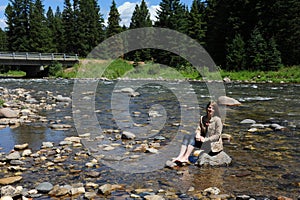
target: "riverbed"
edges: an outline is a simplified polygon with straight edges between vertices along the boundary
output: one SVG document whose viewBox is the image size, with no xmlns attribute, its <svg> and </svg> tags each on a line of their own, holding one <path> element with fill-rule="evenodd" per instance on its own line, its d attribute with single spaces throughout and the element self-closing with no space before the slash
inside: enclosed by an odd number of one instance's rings
<svg viewBox="0 0 300 200">
<path fill-rule="evenodd" d="M 241 106 L 226 107 L 223 133 L 231 135 L 233 139 L 225 145 L 225 151 L 232 159 L 231 165 L 219 167 L 209 167 L 185 166 L 179 169 L 173 169 L 161 168 L 142 173 L 128 173 L 118 171 L 118 167 L 105 165 L 105 161 L 97 170 L 102 174 L 97 183 L 107 183 L 124 184 L 134 188 L 139 188 L 143 187 L 156 189 L 165 188 L 172 189 L 177 192 L 185 193 L 191 186 L 196 192 L 211 187 L 218 187 L 224 194 L 247 195 L 255 197 L 273 197 L 284 196 L 296 199 L 300 194 L 300 115 L 299 108 L 300 84 L 246 83 L 224 83 L 225 94 L 241 102 Z M 158 136 L 163 136 L 166 140 L 160 144 L 166 146 L 172 143 L 174 135 L 192 131 L 196 118 L 193 112 L 204 113 L 204 109 L 211 96 L 206 83 L 200 82 L 165 81 L 156 83 L 151 81 L 133 80 L 118 81 L 98 80 L 96 88 L 88 87 L 84 89 L 83 99 L 89 99 L 91 95 L 95 106 L 92 110 L 102 131 L 118 133 L 124 129 L 135 131 L 142 130 L 136 127 L 147 127 L 149 132 L 140 135 L 141 141 Z M 0 143 L 1 151 L 7 153 L 13 149 L 14 145 L 28 143 L 31 150 L 36 151 L 40 149 L 43 142 L 52 142 L 56 144 L 70 136 L 78 136 L 78 130 L 82 127 L 89 129 L 89 124 L 84 125 L 84 119 L 91 117 L 83 114 L 80 119 L 82 124 L 79 128 L 74 116 L 79 113 L 73 99 L 73 104 L 58 103 L 53 110 L 42 110 L 39 114 L 48 118 L 48 123 L 26 123 L 16 127 L 7 127 L 0 130 Z M 50 92 L 56 95 L 71 97 L 79 90 L 74 87 L 74 80 L 58 79 L 0 79 L 0 86 L 9 89 L 23 88 L 29 91 L 34 98 L 38 100 Z M 84 178 L 80 177 L 73 178 L 50 171 L 49 173 L 30 173 L 31 183 L 46 180 L 64 182 L 60 179 L 69 179 L 85 182 Z M 135 90 L 139 93 L 131 96 L 128 101 L 123 101 L 114 90 L 121 85 L 126 87 L 133 86 L 142 86 Z M 255 131 L 249 131 L 251 125 L 239 123 L 245 119 L 254 119 L 258 125 L 278 124 L 285 128 L 281 130 L 275 130 L 267 128 Z M 72 125 L 68 130 L 55 130 L 48 127 L 50 122 Z M 190 96 L 197 99 L 196 105 L 186 100 Z M 93 133 L 95 127 L 91 127 L 87 132 Z M 149 125 L 158 125 L 150 131 Z M 113 153 L 116 154 L 123 153 L 124 149 Z M 184 119 L 185 126 L 179 126 Z M 153 115 L 149 117 L 150 110 Z M 92 109 L 87 105 L 87 110 Z M 23 180 L 25 184 L 29 180 Z M 161 127 L 160 121 L 164 122 Z"/>
</svg>

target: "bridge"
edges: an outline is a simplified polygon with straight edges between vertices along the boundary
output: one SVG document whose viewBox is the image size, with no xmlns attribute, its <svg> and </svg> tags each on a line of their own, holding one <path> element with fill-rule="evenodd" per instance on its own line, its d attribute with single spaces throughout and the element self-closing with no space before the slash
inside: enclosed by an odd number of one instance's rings
<svg viewBox="0 0 300 200">
<path fill-rule="evenodd" d="M 37 76 L 40 73 L 45 70 L 45 66 L 54 65 L 52 64 L 59 63 L 63 65 L 63 66 L 70 67 L 79 62 L 79 59 L 77 55 L 70 55 L 58 53 L 39 53 L 19 52 L 15 52 L 11 53 L 5 52 L 0 52 L 0 66 L 18 66 L 20 70 L 26 72 L 26 76 L 31 77 Z"/>
</svg>

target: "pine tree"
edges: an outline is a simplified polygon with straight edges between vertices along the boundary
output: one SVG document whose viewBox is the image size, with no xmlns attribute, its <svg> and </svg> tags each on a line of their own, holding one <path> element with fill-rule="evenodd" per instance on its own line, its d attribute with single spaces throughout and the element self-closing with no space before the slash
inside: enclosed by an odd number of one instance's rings
<svg viewBox="0 0 300 200">
<path fill-rule="evenodd" d="M 29 22 L 30 28 L 30 33 L 29 37 L 30 45 L 30 51 L 35 52 L 39 52 L 43 53 L 48 52 L 52 52 L 53 50 L 52 46 L 51 33 L 49 28 L 47 25 L 46 19 L 44 15 L 45 12 L 42 4 L 41 0 L 36 0 L 34 4 L 31 4 L 30 15 L 30 19 L 29 17 L 30 23 Z"/>
<path fill-rule="evenodd" d="M 199 0 L 194 0 L 192 4 L 190 13 L 189 14 L 189 18 L 188 23 L 189 21 L 188 35 L 192 38 L 196 40 L 202 45 L 206 44 L 205 43 L 204 41 L 206 34 L 206 30 L 204 18 L 204 12 L 205 8 L 203 2 L 202 2 Z"/>
<path fill-rule="evenodd" d="M 8 27 L 7 28 L 8 37 L 9 49 L 11 51 L 24 51 L 26 52 L 30 50 L 29 39 L 29 20 L 30 6 L 32 2 L 31 0 L 10 0 L 10 2 L 6 8 L 5 13 L 7 20 Z"/>
<path fill-rule="evenodd" d="M 247 56 L 249 60 L 248 61 L 248 65 L 251 67 L 248 69 L 253 70 L 266 70 L 266 61 L 265 63 L 267 48 L 267 43 L 263 37 L 258 27 L 256 27 L 252 32 L 250 40 L 248 41 Z"/>
<path fill-rule="evenodd" d="M 75 35 L 74 30 L 74 14 L 70 0 L 65 0 L 64 3 L 64 9 L 62 13 L 62 26 L 64 31 L 63 34 L 63 39 L 62 48 L 65 53 L 75 53 L 76 51 L 74 45 Z"/>
<path fill-rule="evenodd" d="M 52 36 L 53 50 L 53 52 L 57 53 L 64 52 L 62 45 L 63 43 L 63 36 L 62 17 L 59 6 L 57 6 L 54 16 L 53 13 L 53 11 L 50 6 L 49 9 L 47 13 L 48 29 L 49 27 Z"/>
<path fill-rule="evenodd" d="M 100 14 L 100 8 L 97 4 L 97 1 L 93 0 L 88 0 L 84 1 L 80 1 L 79 5 L 80 9 L 80 12 L 78 17 L 79 31 L 79 36 L 80 44 L 78 49 L 81 56 L 85 56 L 96 46 L 101 42 L 103 41 L 104 37 L 104 33 L 103 26 L 104 20 Z"/>
<path fill-rule="evenodd" d="M 232 41 L 232 42 L 227 45 L 226 64 L 226 69 L 232 71 L 237 71 L 242 70 L 246 68 L 246 60 L 245 43 L 243 40 L 243 39 L 240 34 L 237 34 L 233 40 Z"/>
<path fill-rule="evenodd" d="M 8 47 L 7 36 L 5 31 L 3 31 L 0 27 L 0 51 L 5 51 L 9 50 L 7 49 Z"/>
<path fill-rule="evenodd" d="M 152 22 L 150 18 L 150 13 L 147 6 L 145 1 L 143 0 L 142 0 L 141 4 L 136 6 L 132 16 L 130 25 L 130 29 L 141 28 L 148 27 L 152 27 Z M 142 49 L 135 51 L 131 52 L 126 55 L 127 59 L 138 61 L 143 61 L 150 60 L 151 58 L 151 50 L 149 49 Z M 151 40 L 150 36 L 146 30 L 145 34 L 138 39 L 143 42 L 145 44 Z"/>
<path fill-rule="evenodd" d="M 106 35 L 107 38 L 120 33 L 122 30 L 121 25 L 120 27 L 120 22 L 121 20 L 120 15 L 117 9 L 115 1 L 113 0 L 110 9 L 108 20 L 108 24 L 107 28 Z"/>
</svg>

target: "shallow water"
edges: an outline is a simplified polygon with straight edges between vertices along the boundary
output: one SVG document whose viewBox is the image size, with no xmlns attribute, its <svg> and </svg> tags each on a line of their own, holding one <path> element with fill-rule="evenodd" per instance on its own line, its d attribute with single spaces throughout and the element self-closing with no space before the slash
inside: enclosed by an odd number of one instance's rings
<svg viewBox="0 0 300 200">
<path fill-rule="evenodd" d="M 243 104 L 238 107 L 227 107 L 226 112 L 225 126 L 223 132 L 233 136 L 233 141 L 225 146 L 225 151 L 234 159 L 231 166 L 218 168 L 189 166 L 181 168 L 182 174 L 178 175 L 177 170 L 162 169 L 147 173 L 135 174 L 118 172 L 109 168 L 100 167 L 102 175 L 99 183 L 107 182 L 130 185 L 134 188 L 140 187 L 163 188 L 175 188 L 183 193 L 192 186 L 197 190 L 202 190 L 208 187 L 215 186 L 221 189 L 222 193 L 233 194 L 245 194 L 257 196 L 275 196 L 284 195 L 296 199 L 300 194 L 300 114 L 299 110 L 300 104 L 299 98 L 300 92 L 300 84 L 277 84 L 231 83 L 225 85 L 226 95 L 238 100 Z M 158 125 L 160 120 L 164 126 L 152 128 L 159 131 L 154 134 L 150 132 L 138 133 L 141 141 L 148 138 L 152 138 L 156 135 L 163 135 L 166 139 L 163 145 L 169 145 L 172 141 L 177 132 L 181 133 L 194 131 L 195 119 L 194 111 L 203 113 L 210 96 L 206 84 L 198 82 L 186 83 L 179 82 L 163 83 L 156 84 L 149 81 L 122 81 L 116 82 L 100 81 L 96 89 L 95 102 L 95 113 L 101 129 L 128 130 L 136 131 L 141 130 L 132 124 L 139 124 L 148 129 L 150 123 Z M 15 144 L 29 143 L 29 147 L 34 150 L 39 150 L 43 141 L 51 141 L 57 144 L 66 137 L 77 134 L 73 120 L 65 119 L 64 116 L 72 116 L 72 106 L 65 106 L 59 103 L 55 110 L 42 112 L 41 115 L 45 115 L 50 121 L 59 121 L 74 126 L 68 131 L 55 131 L 48 128 L 48 124 L 38 123 L 27 124 L 16 128 L 7 128 L 0 130 L 0 147 L 6 152 L 10 151 Z M 0 86 L 11 89 L 20 88 L 31 90 L 31 94 L 37 99 L 45 95 L 45 91 L 50 91 L 57 95 L 70 96 L 74 93 L 72 80 L 25 80 L 1 79 Z M 251 119 L 263 124 L 277 123 L 286 127 L 286 131 L 275 131 L 271 130 L 252 133 L 248 132 L 249 126 L 240 124 L 243 119 Z M 114 94 L 113 90 L 120 86 L 142 86 L 137 89 L 141 96 L 132 97 L 129 102 L 125 102 L 118 96 L 111 102 Z M 156 110 L 167 114 L 166 118 L 149 118 L 149 110 Z M 191 97 L 197 97 L 198 111 L 192 101 L 185 101 Z M 181 127 L 173 125 L 184 121 L 185 126 Z M 39 174 L 32 174 L 33 178 L 40 179 Z M 86 92 L 93 92 L 93 88 L 85 88 Z M 117 153 L 124 153 L 122 149 Z"/>
</svg>

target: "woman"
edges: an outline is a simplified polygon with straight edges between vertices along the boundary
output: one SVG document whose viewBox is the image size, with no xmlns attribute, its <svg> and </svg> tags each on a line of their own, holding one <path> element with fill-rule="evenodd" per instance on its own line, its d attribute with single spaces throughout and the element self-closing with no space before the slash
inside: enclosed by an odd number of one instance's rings
<svg viewBox="0 0 300 200">
<path fill-rule="evenodd" d="M 177 157 L 173 159 L 173 162 L 189 163 L 189 157 L 195 147 L 200 148 L 204 142 L 210 142 L 211 144 L 210 146 L 211 148 L 207 150 L 210 153 L 215 154 L 223 150 L 223 147 L 221 135 L 223 126 L 220 115 L 217 103 L 213 102 L 209 102 L 206 107 L 206 115 L 200 117 L 199 124 L 195 132 L 195 135 L 186 135 L 184 136 L 180 152 Z"/>
</svg>

